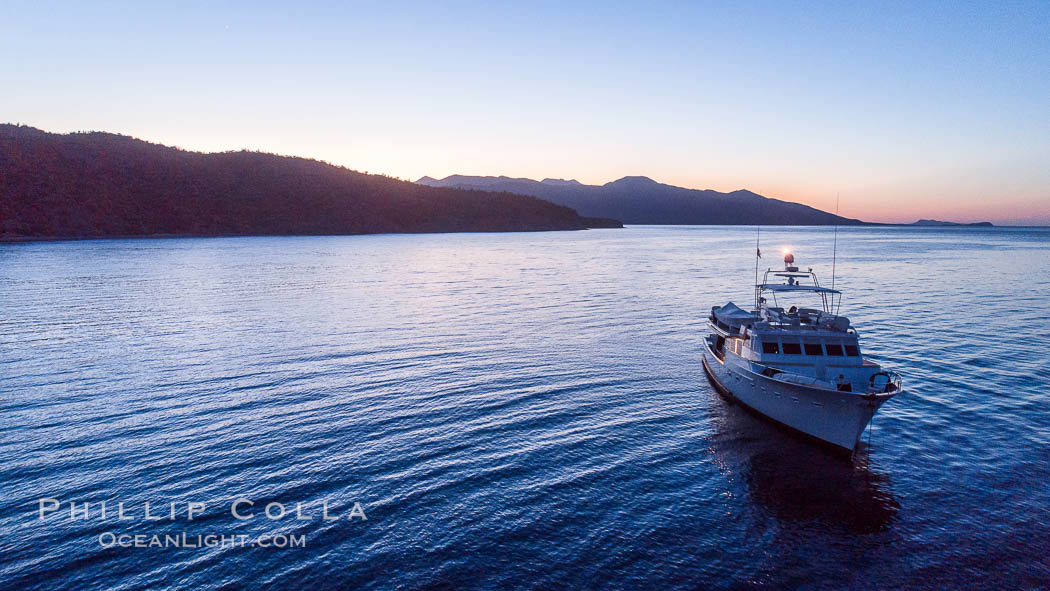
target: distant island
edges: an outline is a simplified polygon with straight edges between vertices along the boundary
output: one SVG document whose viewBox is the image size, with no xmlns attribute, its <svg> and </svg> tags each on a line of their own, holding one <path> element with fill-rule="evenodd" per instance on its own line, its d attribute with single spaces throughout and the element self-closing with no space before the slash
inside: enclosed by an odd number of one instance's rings
<svg viewBox="0 0 1050 591">
<path fill-rule="evenodd" d="M 218 236 L 223 235 L 283 235 L 498 231 L 578 230 L 599 227 L 623 227 L 617 220 L 581 217 L 575 210 L 530 196 L 427 186 L 378 175 L 366 174 L 314 160 L 255 152 L 198 153 L 104 132 L 52 134 L 27 126 L 0 124 L 0 236 L 2 240 L 164 235 Z"/>
<path fill-rule="evenodd" d="M 949 227 L 955 226 L 970 227 L 994 227 L 992 223 L 987 221 L 970 223 L 960 223 L 945 221 L 925 219 L 921 219 L 908 225 L 915 226 Z"/>
<path fill-rule="evenodd" d="M 714 225 L 865 225 L 863 221 L 838 216 L 805 205 L 770 198 L 745 190 L 724 193 L 712 190 L 698 190 L 662 184 L 643 176 L 630 176 L 602 185 L 585 185 L 575 180 L 545 179 L 541 181 L 523 178 L 453 175 L 440 180 L 425 176 L 415 182 L 426 186 L 508 192 L 538 197 L 577 210 L 581 215 L 617 219 L 629 224 Z"/>
</svg>

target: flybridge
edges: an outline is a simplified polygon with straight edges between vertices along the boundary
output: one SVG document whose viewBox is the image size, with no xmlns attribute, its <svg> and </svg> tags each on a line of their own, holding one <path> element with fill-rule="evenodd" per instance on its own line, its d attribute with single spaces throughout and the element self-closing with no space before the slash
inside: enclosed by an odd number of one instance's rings
<svg viewBox="0 0 1050 591">
<path fill-rule="evenodd" d="M 807 291 L 830 294 L 840 294 L 840 291 L 815 285 L 789 284 L 772 284 L 764 283 L 756 286 L 764 291 L 786 292 L 789 291 Z"/>
<path fill-rule="evenodd" d="M 806 271 L 800 271 L 795 264 L 793 253 L 785 252 L 784 262 L 785 266 L 783 271 L 766 270 L 763 275 L 762 281 L 755 286 L 755 311 L 761 311 L 768 307 L 764 294 L 770 292 L 775 302 L 772 308 L 776 309 L 776 294 L 788 292 L 804 292 L 815 293 L 820 296 L 824 313 L 831 314 L 835 304 L 834 296 L 838 295 L 841 302 L 841 292 L 834 289 L 820 286 L 816 273 L 810 268 Z M 784 278 L 779 282 L 775 282 L 776 278 Z"/>
</svg>

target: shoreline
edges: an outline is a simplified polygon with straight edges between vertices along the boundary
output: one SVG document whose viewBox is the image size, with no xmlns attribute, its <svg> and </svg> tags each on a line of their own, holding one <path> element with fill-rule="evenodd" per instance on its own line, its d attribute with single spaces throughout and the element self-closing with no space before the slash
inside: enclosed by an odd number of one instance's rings
<svg viewBox="0 0 1050 591">
<path fill-rule="evenodd" d="M 728 225 L 650 224 L 625 224 L 619 227 L 597 227 L 521 230 L 483 230 L 449 231 L 391 232 L 345 233 L 315 234 L 311 233 L 299 234 L 197 234 L 191 233 L 67 236 L 0 236 L 0 244 L 12 244 L 36 242 L 61 242 L 105 240 L 210 238 L 265 237 L 320 237 L 418 235 L 425 234 L 502 234 L 556 232 L 573 232 L 593 230 L 622 229 L 645 227 L 752 228 L 756 225 Z M 840 229 L 873 227 L 930 230 L 974 230 L 983 232 L 1001 230 L 1029 230 L 1050 229 L 1050 226 L 1039 225 L 1027 226 L 1010 225 L 984 226 L 959 225 L 953 226 L 918 226 L 909 224 L 867 223 L 863 225 L 838 226 Z M 828 225 L 763 225 L 768 228 L 810 228 L 835 227 Z"/>
</svg>

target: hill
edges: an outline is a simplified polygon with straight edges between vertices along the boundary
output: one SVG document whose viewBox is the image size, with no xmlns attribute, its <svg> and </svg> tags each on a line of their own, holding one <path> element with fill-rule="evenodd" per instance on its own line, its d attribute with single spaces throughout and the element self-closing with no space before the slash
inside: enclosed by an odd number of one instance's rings
<svg viewBox="0 0 1050 591">
<path fill-rule="evenodd" d="M 614 218 L 630 224 L 743 225 L 759 224 L 766 225 L 857 225 L 866 223 L 859 220 L 840 217 L 805 205 L 770 198 L 745 190 L 723 193 L 711 190 L 695 190 L 659 183 L 646 177 L 630 176 L 602 185 L 585 185 L 573 180 L 546 179 L 542 181 L 520 178 L 453 175 L 439 180 L 424 176 L 416 183 L 435 187 L 468 188 L 509 192 L 538 197 L 577 210 L 581 215 Z"/>
<path fill-rule="evenodd" d="M 0 125 L 0 239 L 61 238 L 151 235 L 355 234 L 409 232 L 577 230 L 589 227 L 620 227 L 618 221 L 584 219 L 570 208 L 528 196 L 430 187 L 382 176 L 365 174 L 314 160 L 255 152 L 197 153 L 108 133 L 51 134 L 28 126 Z"/>
<path fill-rule="evenodd" d="M 915 226 L 949 227 L 954 227 L 958 226 L 965 227 L 994 227 L 991 222 L 987 222 L 961 223 L 937 220 L 925 219 L 921 219 L 908 225 Z"/>
</svg>

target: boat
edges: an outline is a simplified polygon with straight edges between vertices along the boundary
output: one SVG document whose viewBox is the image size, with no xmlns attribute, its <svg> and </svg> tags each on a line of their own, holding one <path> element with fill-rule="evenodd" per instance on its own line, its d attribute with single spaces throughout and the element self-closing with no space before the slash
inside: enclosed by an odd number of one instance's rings
<svg viewBox="0 0 1050 591">
<path fill-rule="evenodd" d="M 793 254 L 785 250 L 783 270 L 767 269 L 755 287 L 754 307 L 747 311 L 731 302 L 711 309 L 702 360 L 705 373 L 718 392 L 768 419 L 835 449 L 852 454 L 862 434 L 880 407 L 903 390 L 901 377 L 861 354 L 858 334 L 848 318 L 835 313 L 841 305 L 841 291 L 821 286 L 812 268 L 802 272 L 795 264 Z M 783 306 L 804 299 L 813 307 Z"/>
</svg>

